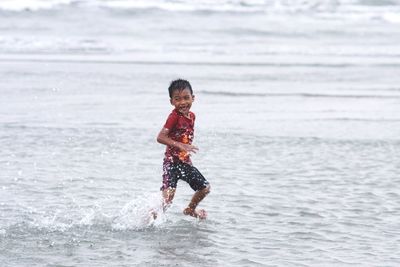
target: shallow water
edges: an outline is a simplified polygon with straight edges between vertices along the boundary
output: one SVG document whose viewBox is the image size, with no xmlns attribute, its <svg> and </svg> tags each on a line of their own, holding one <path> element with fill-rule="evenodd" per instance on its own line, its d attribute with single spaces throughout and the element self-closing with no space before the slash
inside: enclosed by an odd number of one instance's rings
<svg viewBox="0 0 400 267">
<path fill-rule="evenodd" d="M 10 11 L 10 6 L 0 5 L 0 91 L 0 266 L 340 266 L 399 266 L 399 240 L 400 108 L 399 47 L 400 32 L 396 20 L 400 5 L 395 1 L 384 3 L 373 1 L 326 1 L 325 5 L 302 1 L 290 8 L 282 1 L 265 1 L 263 5 L 247 2 L 248 8 L 233 1 L 222 6 L 239 10 L 221 10 L 221 6 L 200 6 L 183 1 L 181 5 L 160 1 L 151 2 L 159 8 L 105 7 L 97 1 L 84 1 L 52 6 L 34 11 Z M 181 213 L 193 193 L 185 183 L 179 183 L 174 205 L 155 221 L 148 220 L 147 209 L 158 208 L 164 147 L 156 143 L 155 138 L 171 109 L 166 89 L 170 80 L 183 76 L 191 81 L 197 96 L 192 109 L 197 114 L 195 142 L 201 150 L 192 159 L 212 185 L 212 192 L 200 205 L 210 213 L 208 219 L 200 222 Z"/>
</svg>

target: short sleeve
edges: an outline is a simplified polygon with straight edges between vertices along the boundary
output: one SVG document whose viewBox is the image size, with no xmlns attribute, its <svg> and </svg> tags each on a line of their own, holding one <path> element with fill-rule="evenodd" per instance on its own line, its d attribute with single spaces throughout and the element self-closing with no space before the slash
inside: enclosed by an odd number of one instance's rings
<svg viewBox="0 0 400 267">
<path fill-rule="evenodd" d="M 177 123 L 178 119 L 178 114 L 177 116 L 176 112 L 172 112 L 168 117 L 166 122 L 164 126 L 164 128 L 166 128 L 170 130 L 174 128 L 174 127 Z"/>
</svg>

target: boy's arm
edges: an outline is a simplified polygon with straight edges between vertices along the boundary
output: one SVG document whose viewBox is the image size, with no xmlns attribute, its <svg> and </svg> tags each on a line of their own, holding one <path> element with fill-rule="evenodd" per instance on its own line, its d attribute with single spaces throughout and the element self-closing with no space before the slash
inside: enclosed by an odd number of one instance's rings
<svg viewBox="0 0 400 267">
<path fill-rule="evenodd" d="M 164 127 L 163 127 L 159 133 L 157 137 L 157 142 L 158 142 L 165 145 L 169 146 L 178 147 L 174 144 L 177 142 L 168 137 L 169 129 Z"/>
<path fill-rule="evenodd" d="M 157 137 L 157 142 L 158 142 L 165 145 L 177 148 L 182 151 L 196 153 L 198 149 L 196 146 L 182 143 L 176 141 L 172 139 L 168 136 L 169 130 L 170 129 L 163 127 L 165 128 L 162 128 Z"/>
</svg>

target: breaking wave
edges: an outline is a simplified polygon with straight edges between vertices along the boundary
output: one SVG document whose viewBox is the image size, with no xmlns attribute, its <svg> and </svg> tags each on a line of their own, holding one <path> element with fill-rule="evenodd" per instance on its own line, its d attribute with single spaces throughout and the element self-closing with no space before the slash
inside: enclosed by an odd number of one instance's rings
<svg viewBox="0 0 400 267">
<path fill-rule="evenodd" d="M 152 10 L 161 10 L 177 12 L 222 12 L 251 13 L 258 12 L 270 14 L 302 14 L 319 13 L 343 16 L 352 18 L 357 17 L 369 17 L 373 19 L 379 18 L 386 21 L 396 23 L 400 23 L 400 0 L 394 0 L 312 0 L 222 0 L 218 1 L 200 0 L 195 1 L 185 0 L 180 1 L 166 0 L 8 0 L 0 2 L 0 10 L 16 12 L 48 10 L 59 9 L 67 7 L 80 8 L 103 8 L 111 10 L 137 11 Z"/>
</svg>

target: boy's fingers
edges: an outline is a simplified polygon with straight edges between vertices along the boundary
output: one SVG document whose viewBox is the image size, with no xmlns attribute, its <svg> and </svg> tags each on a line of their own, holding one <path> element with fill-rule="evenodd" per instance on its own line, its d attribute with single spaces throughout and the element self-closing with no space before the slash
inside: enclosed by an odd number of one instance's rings
<svg viewBox="0 0 400 267">
<path fill-rule="evenodd" d="M 189 150 L 187 151 L 195 153 L 199 150 L 198 149 L 196 146 L 190 146 Z"/>
<path fill-rule="evenodd" d="M 193 145 L 185 145 L 185 149 L 184 150 L 188 152 L 193 152 L 195 153 L 199 150 L 198 147 L 197 147 Z"/>
</svg>

